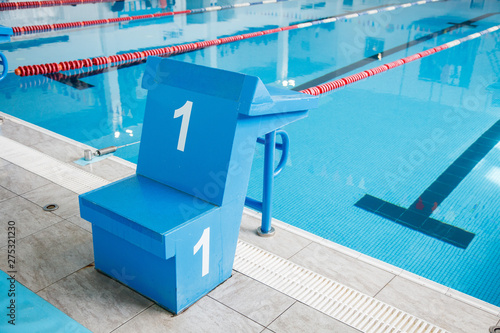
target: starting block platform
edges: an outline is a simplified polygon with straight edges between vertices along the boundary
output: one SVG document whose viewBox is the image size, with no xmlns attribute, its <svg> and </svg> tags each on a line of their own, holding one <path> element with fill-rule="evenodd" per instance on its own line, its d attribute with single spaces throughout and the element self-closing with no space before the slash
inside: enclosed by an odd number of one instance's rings
<svg viewBox="0 0 500 333">
<path fill-rule="evenodd" d="M 134 289 L 175 314 L 181 312 L 231 276 L 240 225 L 257 138 L 307 116 L 308 110 L 317 106 L 317 97 L 277 88 L 267 87 L 257 77 L 149 56 L 142 86 L 148 90 L 146 109 L 136 174 L 80 196 L 81 217 L 92 223 L 95 261 L 96 269 Z"/>
</svg>

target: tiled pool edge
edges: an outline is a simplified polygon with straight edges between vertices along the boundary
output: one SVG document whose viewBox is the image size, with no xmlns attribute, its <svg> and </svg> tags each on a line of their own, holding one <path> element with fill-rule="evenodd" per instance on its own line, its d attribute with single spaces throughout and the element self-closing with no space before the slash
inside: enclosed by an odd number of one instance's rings
<svg viewBox="0 0 500 333">
<path fill-rule="evenodd" d="M 500 307 L 493 305 L 440 284 L 399 268 L 346 247 L 300 229 L 279 220 L 273 219 L 273 225 L 279 228 L 287 231 L 341 253 L 383 270 L 427 288 L 438 292 L 449 297 L 498 317 L 500 317 Z M 53 132 L 4 113 L 0 111 L 0 115 L 6 119 L 15 123 L 37 131 L 56 139 L 58 139 L 72 145 L 82 148 L 82 157 L 84 149 L 96 149 L 94 148 Z M 132 163 L 112 155 L 109 159 L 135 170 L 136 164 Z M 256 218 L 260 219 L 260 213 L 245 207 L 244 214 Z"/>
</svg>

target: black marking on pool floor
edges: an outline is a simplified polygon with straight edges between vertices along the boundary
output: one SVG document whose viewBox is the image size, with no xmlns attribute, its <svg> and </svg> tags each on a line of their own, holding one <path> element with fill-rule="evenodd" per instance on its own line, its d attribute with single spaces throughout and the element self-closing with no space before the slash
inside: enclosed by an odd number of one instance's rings
<svg viewBox="0 0 500 333">
<path fill-rule="evenodd" d="M 470 24 L 465 24 L 473 28 L 476 28 L 477 26 L 478 25 Z M 453 25 L 458 24 L 453 22 L 448 22 L 448 24 Z"/>
<path fill-rule="evenodd" d="M 429 217 L 432 213 L 473 169 L 500 141 L 500 119 L 484 133 L 463 153 L 427 188 L 411 206 L 407 209 L 401 207 L 367 194 L 354 204 L 355 206 L 390 220 L 399 224 L 415 230 L 455 246 L 466 249 L 475 235 L 475 234 Z"/>
<path fill-rule="evenodd" d="M 360 68 L 368 64 L 379 60 L 379 53 L 383 58 L 413 46 L 419 44 L 436 37 L 462 27 L 470 27 L 468 28 L 477 27 L 471 23 L 473 23 L 494 15 L 500 14 L 500 12 L 489 13 L 454 25 L 424 36 L 418 38 L 414 40 L 392 48 L 365 58 L 344 67 L 338 69 L 312 80 L 295 87 L 291 90 L 298 91 L 322 84 L 352 71 Z"/>
</svg>

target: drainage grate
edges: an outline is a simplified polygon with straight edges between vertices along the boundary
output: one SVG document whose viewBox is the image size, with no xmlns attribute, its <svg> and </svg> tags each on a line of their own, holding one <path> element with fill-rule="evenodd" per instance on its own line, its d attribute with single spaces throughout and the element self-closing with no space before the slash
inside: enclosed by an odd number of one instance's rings
<svg viewBox="0 0 500 333">
<path fill-rule="evenodd" d="M 48 204 L 43 207 L 44 212 L 45 211 L 49 211 L 49 212 L 57 210 L 60 207 L 56 204 Z"/>
<path fill-rule="evenodd" d="M 73 166 L 62 162 L 52 157 L 26 146 L 4 137 L 0 137 L 0 157 L 31 172 L 47 179 L 76 193 L 81 194 L 110 183 L 109 181 Z"/>
<path fill-rule="evenodd" d="M 318 274 L 275 255 L 239 240 L 234 265 L 235 270 L 267 285 L 321 312 L 361 331 L 369 333 L 388 332 L 394 333 L 398 332 L 419 333 L 445 333 L 445 330 L 373 298 Z"/>
</svg>

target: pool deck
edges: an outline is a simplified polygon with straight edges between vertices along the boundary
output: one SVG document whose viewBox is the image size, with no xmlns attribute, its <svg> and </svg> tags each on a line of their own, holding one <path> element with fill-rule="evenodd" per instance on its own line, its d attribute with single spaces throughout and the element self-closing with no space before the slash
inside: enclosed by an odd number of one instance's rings
<svg viewBox="0 0 500 333">
<path fill-rule="evenodd" d="M 235 267 L 232 277 L 178 316 L 174 316 L 138 293 L 99 273 L 94 269 L 91 224 L 79 218 L 78 194 L 5 159 L 0 158 L 0 220 L 4 226 L 8 220 L 16 221 L 17 235 L 16 250 L 18 270 L 18 281 L 93 332 L 348 332 L 362 332 L 309 305 L 302 298 L 292 296 Z M 489 326 L 500 325 L 500 308 L 481 301 L 303 231 L 279 221 L 275 221 L 276 235 L 271 238 L 260 238 L 255 231 L 260 223 L 257 213 L 245 209 L 240 230 L 240 240 L 362 293 L 451 332 L 475 333 L 488 332 Z M 136 172 L 131 164 L 113 157 L 82 167 L 71 162 L 82 157 L 85 146 L 7 116 L 0 128 L 0 135 L 110 181 L 118 180 Z M 0 252 L 7 253 L 6 229 L 2 229 L 0 240 Z M 60 208 L 52 212 L 42 210 L 43 205 L 56 202 Z M 0 269 L 6 271 L 7 262 L 4 258 L 0 263 Z"/>
</svg>

